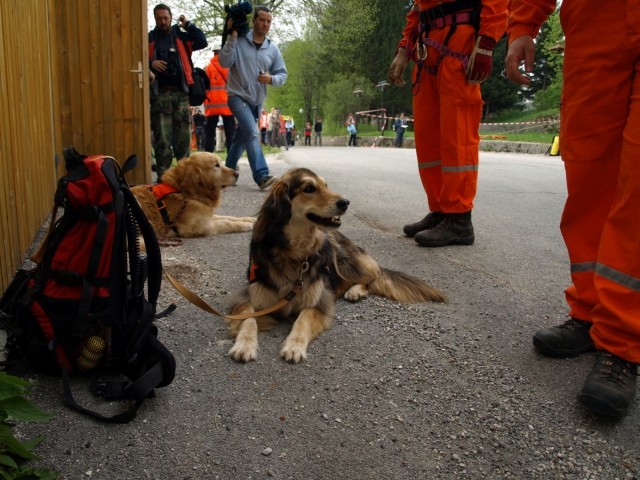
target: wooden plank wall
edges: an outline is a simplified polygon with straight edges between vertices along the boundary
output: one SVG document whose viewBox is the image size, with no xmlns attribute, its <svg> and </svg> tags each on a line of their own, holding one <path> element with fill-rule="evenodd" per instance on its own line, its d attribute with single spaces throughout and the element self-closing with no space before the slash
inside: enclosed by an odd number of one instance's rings
<svg viewBox="0 0 640 480">
<path fill-rule="evenodd" d="M 63 148 L 72 145 L 82 153 L 112 155 L 122 163 L 131 154 L 137 154 L 142 163 L 127 179 L 133 183 L 148 183 L 151 179 L 151 153 L 149 133 L 149 102 L 147 44 L 147 0 L 0 0 L 0 141 L 0 294 L 4 290 L 20 265 L 51 210 L 56 183 L 64 168 L 61 161 Z M 142 74 L 134 73 L 140 62 L 142 66 Z"/>
<path fill-rule="evenodd" d="M 56 49 L 58 57 L 55 65 L 60 95 L 60 124 L 62 128 L 62 141 L 83 153 L 90 154 L 100 153 L 112 156 L 121 162 L 134 152 L 142 162 L 141 167 L 128 179 L 133 183 L 146 183 L 150 181 L 150 142 L 148 130 L 149 119 L 146 0 L 55 0 L 56 8 L 54 13 L 57 30 Z M 143 70 L 141 77 L 146 81 L 142 89 L 139 83 L 138 74 L 131 72 L 138 68 L 139 61 Z"/>
<path fill-rule="evenodd" d="M 51 208 L 51 202 L 56 183 L 56 156 L 55 129 L 53 125 L 53 93 L 51 73 L 50 20 L 51 2 L 40 0 L 1 0 L 0 5 L 0 112 L 0 238 L 0 292 L 8 284 L 32 243 L 36 233 L 43 224 Z"/>
</svg>

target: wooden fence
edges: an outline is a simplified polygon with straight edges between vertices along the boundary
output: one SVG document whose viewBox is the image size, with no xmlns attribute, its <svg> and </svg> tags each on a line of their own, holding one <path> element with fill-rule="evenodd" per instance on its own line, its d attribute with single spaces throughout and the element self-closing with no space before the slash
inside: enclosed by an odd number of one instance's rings
<svg viewBox="0 0 640 480">
<path fill-rule="evenodd" d="M 53 86 L 51 67 L 52 61 L 50 44 L 52 35 L 49 19 L 51 2 L 35 0 L 3 0 L 0 4 L 0 109 L 3 113 L 0 117 L 0 218 L 0 283 L 3 291 L 33 241 L 34 235 L 43 223 L 51 206 L 56 180 L 56 129 L 54 125 Z"/>
<path fill-rule="evenodd" d="M 0 149 L 0 292 L 3 292 L 32 245 L 36 234 L 45 222 L 50 211 L 57 180 L 63 172 L 61 157 L 63 148 L 72 145 L 84 153 L 104 153 L 123 160 L 130 154 L 137 154 L 142 163 L 129 179 L 133 183 L 149 182 L 151 178 L 151 156 L 149 134 L 147 43 L 147 0 L 1 0 L 0 6 Z"/>
</svg>

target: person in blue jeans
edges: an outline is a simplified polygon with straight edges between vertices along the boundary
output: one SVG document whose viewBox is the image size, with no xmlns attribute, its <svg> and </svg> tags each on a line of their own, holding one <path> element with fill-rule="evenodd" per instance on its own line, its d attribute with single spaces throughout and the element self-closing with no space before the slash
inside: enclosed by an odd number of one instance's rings
<svg viewBox="0 0 640 480">
<path fill-rule="evenodd" d="M 287 71 L 283 58 L 277 46 L 267 37 L 272 21 L 272 14 L 267 7 L 260 5 L 254 9 L 252 30 L 240 35 L 231 18 L 225 27 L 229 33 L 219 55 L 219 65 L 230 69 L 227 82 L 228 98 L 228 105 L 236 119 L 238 124 L 236 132 L 225 162 L 226 166 L 237 170 L 237 165 L 242 153 L 246 150 L 254 181 L 262 189 L 269 187 L 275 179 L 269 173 L 269 169 L 260 144 L 260 135 L 257 123 L 266 94 L 266 85 L 281 86 L 287 81 Z"/>
</svg>

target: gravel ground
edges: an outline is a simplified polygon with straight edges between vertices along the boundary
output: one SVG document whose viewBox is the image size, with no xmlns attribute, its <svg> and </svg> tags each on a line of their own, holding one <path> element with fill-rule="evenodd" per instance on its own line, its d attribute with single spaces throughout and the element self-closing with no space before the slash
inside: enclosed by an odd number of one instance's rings
<svg viewBox="0 0 640 480">
<path fill-rule="evenodd" d="M 36 375 L 31 400 L 57 416 L 45 425 L 19 425 L 21 436 L 45 435 L 45 441 L 39 446 L 40 464 L 60 471 L 65 479 L 630 479 L 638 478 L 640 459 L 636 441 L 640 418 L 637 408 L 620 423 L 595 418 L 578 406 L 574 398 L 593 362 L 593 355 L 559 361 L 536 354 L 531 345 L 531 335 L 544 317 L 552 325 L 557 318 L 557 305 L 524 291 L 517 291 L 482 270 L 459 271 L 459 248 L 451 247 L 444 253 L 451 261 L 417 266 L 411 249 L 396 249 L 401 235 L 372 228 L 366 218 L 345 217 L 343 232 L 376 257 L 385 266 L 425 278 L 448 293 L 452 301 L 446 304 L 403 305 L 373 296 L 357 304 L 339 301 L 333 326 L 310 346 L 307 362 L 290 366 L 278 357 L 278 350 L 290 327 L 283 325 L 261 336 L 258 361 L 240 365 L 225 355 L 232 344 L 222 320 L 191 306 L 165 281 L 159 309 L 174 301 L 179 307 L 171 316 L 158 320 L 160 338 L 176 356 L 178 369 L 175 381 L 143 405 L 137 419 L 129 425 L 101 425 L 66 409 L 63 404 L 58 379 Z M 163 262 L 169 272 L 220 311 L 232 292 L 244 282 L 250 233 L 183 241 L 181 246 L 163 247 Z M 228 190 L 220 214 L 254 215 L 264 196 L 243 174 L 238 187 Z M 109 412 L 118 407 L 91 400 L 82 381 L 74 382 L 74 392 L 86 403 Z M 270 159 L 277 173 L 286 166 Z"/>
</svg>

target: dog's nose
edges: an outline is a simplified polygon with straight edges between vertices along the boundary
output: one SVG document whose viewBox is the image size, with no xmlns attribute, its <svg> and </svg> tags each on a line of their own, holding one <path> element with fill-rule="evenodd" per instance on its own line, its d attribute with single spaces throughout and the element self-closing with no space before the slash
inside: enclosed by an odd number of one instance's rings
<svg viewBox="0 0 640 480">
<path fill-rule="evenodd" d="M 347 209 L 350 203 L 348 199 L 342 199 L 338 201 L 337 202 L 336 204 L 339 210 L 344 213 Z"/>
</svg>

